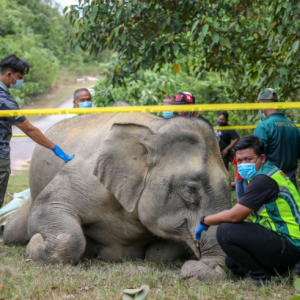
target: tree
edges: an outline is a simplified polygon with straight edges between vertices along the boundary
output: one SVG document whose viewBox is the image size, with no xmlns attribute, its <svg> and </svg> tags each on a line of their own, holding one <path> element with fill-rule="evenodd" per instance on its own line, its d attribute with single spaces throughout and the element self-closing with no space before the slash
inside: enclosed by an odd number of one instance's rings
<svg viewBox="0 0 300 300">
<path fill-rule="evenodd" d="M 181 71 L 179 61 L 184 57 L 192 57 L 190 64 L 191 68 L 197 71 L 195 76 L 200 76 L 209 71 L 219 72 L 228 82 L 229 91 L 237 101 L 253 101 L 261 88 L 269 86 L 277 88 L 281 96 L 285 98 L 289 97 L 294 101 L 297 96 L 297 87 L 299 83 L 299 25 L 300 5 L 299 1 L 285 0 L 260 0 L 256 1 L 242 0 L 207 1 L 201 0 L 168 0 L 164 1 L 156 0 L 115 0 L 111 1 L 103 0 L 79 0 L 79 4 L 70 7 L 69 20 L 76 29 L 70 40 L 72 45 L 86 50 L 98 52 L 107 49 L 118 52 L 120 64 L 114 71 L 112 78 L 114 84 L 124 84 L 124 78 L 140 69 L 152 69 L 159 70 L 167 63 L 172 63 L 177 71 Z"/>
</svg>

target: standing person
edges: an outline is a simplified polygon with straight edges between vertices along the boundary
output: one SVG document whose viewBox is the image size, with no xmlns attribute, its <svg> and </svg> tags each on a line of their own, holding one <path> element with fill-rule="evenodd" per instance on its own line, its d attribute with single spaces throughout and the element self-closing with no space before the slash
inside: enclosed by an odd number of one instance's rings
<svg viewBox="0 0 300 300">
<path fill-rule="evenodd" d="M 230 154 L 230 150 L 234 148 L 234 147 L 240 139 L 239 136 L 235 130 L 215 130 L 215 133 L 218 139 L 221 153 L 224 164 L 227 170 L 229 169 Z M 230 126 L 228 123 L 228 113 L 226 112 L 221 112 L 218 117 L 218 120 L 217 127 Z"/>
<path fill-rule="evenodd" d="M 213 215 L 202 216 L 195 235 L 196 240 L 200 241 L 202 231 L 206 230 L 213 225 L 219 225 L 217 232 L 217 239 L 220 246 L 226 254 L 225 264 L 232 271 L 240 275 L 245 275 L 245 280 L 250 283 L 259 286 L 263 284 L 267 284 L 271 276 L 278 274 L 282 276 L 287 273 L 300 259 L 300 217 L 300 197 L 294 185 L 282 171 L 267 161 L 263 142 L 256 136 L 250 135 L 242 138 L 235 147 L 236 158 L 240 175 L 250 182 L 245 192 L 238 203 L 232 208 Z M 251 222 L 242 222 L 251 214 Z"/>
<path fill-rule="evenodd" d="M 238 171 L 236 156 L 235 155 L 233 162 L 232 162 L 235 166 L 235 183 L 236 195 L 238 202 L 244 193 L 248 184 L 247 181 L 247 180 L 240 176 L 239 172 Z"/>
<path fill-rule="evenodd" d="M 12 125 L 16 125 L 20 129 L 33 140 L 37 143 L 47 148 L 52 150 L 55 154 L 66 162 L 67 162 L 73 159 L 74 155 L 70 156 L 66 154 L 56 145 L 42 134 L 40 130 L 34 126 L 23 116 L 19 117 L 0 117 L 0 133 L 1 131 L 0 140 L 0 209 L 3 204 L 9 177 L 10 171 L 10 142 L 12 135 Z M 0 110 L 18 110 L 19 108 L 18 104 L 12 97 L 9 91 L 10 88 L 18 88 L 22 86 L 24 80 L 24 76 L 29 73 L 29 64 L 25 61 L 12 54 L 10 54 L 3 58 L 0 65 Z"/>
<path fill-rule="evenodd" d="M 73 96 L 73 107 L 76 108 L 91 108 L 92 106 L 92 97 L 88 89 L 84 88 L 80 88 L 80 89 L 75 90 Z M 78 114 L 71 114 L 66 117 L 66 119 L 68 119 L 80 115 Z"/>
<path fill-rule="evenodd" d="M 175 96 L 168 96 L 168 97 L 164 99 L 164 105 L 163 103 L 164 107 L 166 105 L 171 105 L 175 100 Z M 167 119 L 172 117 L 176 115 L 177 114 L 175 114 L 171 111 L 164 111 L 163 113 L 163 117 Z"/>
<path fill-rule="evenodd" d="M 279 113 L 277 109 L 265 109 L 260 111 L 263 120 L 257 127 L 254 132 L 264 143 L 266 155 L 268 160 L 283 171 L 291 180 L 297 188 L 296 178 L 295 174 L 297 169 L 298 161 L 300 158 L 300 132 L 295 124 L 285 117 L 283 113 Z M 278 102 L 278 98 L 275 90 L 271 88 L 267 88 L 259 93 L 257 100 L 260 103 Z"/>
<path fill-rule="evenodd" d="M 195 104 L 195 98 L 191 93 L 187 92 L 181 92 L 177 94 L 174 102 L 170 103 L 172 105 L 190 105 Z M 208 124 L 209 124 L 211 128 L 213 128 L 209 121 L 198 113 L 197 111 L 191 112 L 182 111 L 182 112 L 177 113 L 181 116 L 184 116 L 197 118 L 202 120 Z"/>
</svg>

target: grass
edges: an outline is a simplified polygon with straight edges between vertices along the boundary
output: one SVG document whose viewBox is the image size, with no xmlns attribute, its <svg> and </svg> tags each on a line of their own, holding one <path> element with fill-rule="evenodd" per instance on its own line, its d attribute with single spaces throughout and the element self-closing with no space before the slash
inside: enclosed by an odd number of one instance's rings
<svg viewBox="0 0 300 300">
<path fill-rule="evenodd" d="M 13 248 L 1 246 L 1 250 L 6 251 L 0 258 L 0 299 L 118 299 L 123 289 L 133 287 L 139 287 L 145 284 L 149 285 L 152 295 L 157 299 L 287 299 L 295 292 L 287 285 L 256 288 L 243 284 L 239 281 L 232 279 L 213 282 L 204 282 L 180 279 L 180 272 L 181 262 L 173 263 L 153 263 L 145 261 L 125 261 L 121 263 L 111 263 L 94 260 L 83 260 L 77 266 L 65 265 L 47 265 L 39 263 L 26 262 L 24 255 L 25 247 L 19 247 Z"/>
<path fill-rule="evenodd" d="M 26 169 L 22 171 L 17 171 L 14 176 L 10 176 L 9 182 L 8 183 L 7 192 L 12 195 L 15 193 L 17 193 L 25 190 L 29 188 L 29 169 Z M 10 202 L 12 199 L 6 194 L 3 206 Z"/>
<path fill-rule="evenodd" d="M 246 285 L 229 273 L 228 279 L 221 281 L 201 282 L 197 280 L 184 280 L 180 278 L 180 270 L 183 262 L 179 261 L 174 263 L 154 263 L 143 260 L 129 261 L 124 261 L 120 263 L 110 263 L 97 260 L 83 259 L 78 265 L 48 265 L 38 262 L 26 261 L 25 252 L 26 246 L 9 247 L 0 243 L 0 299 L 16 299 L 37 300 L 46 299 L 119 299 L 123 289 L 132 287 L 137 288 L 145 284 L 149 286 L 152 294 L 157 300 L 164 299 L 263 299 L 287 299 L 297 291 L 286 283 L 278 286 L 273 283 L 268 287 L 257 288 Z M 10 178 L 8 190 L 11 194 L 28 188 L 28 169 Z M 11 200 L 6 196 L 5 204 Z"/>
</svg>

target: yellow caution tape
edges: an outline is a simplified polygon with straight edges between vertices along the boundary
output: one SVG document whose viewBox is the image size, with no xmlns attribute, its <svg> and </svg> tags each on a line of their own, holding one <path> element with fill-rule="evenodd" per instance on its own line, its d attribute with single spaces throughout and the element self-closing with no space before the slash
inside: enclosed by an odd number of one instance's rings
<svg viewBox="0 0 300 300">
<path fill-rule="evenodd" d="M 243 103 L 221 104 L 207 104 L 185 105 L 154 106 L 137 106 L 107 107 L 87 108 L 53 109 L 35 109 L 13 110 L 0 110 L 0 117 L 26 116 L 31 115 L 35 116 L 48 115 L 71 114 L 95 114 L 118 113 L 151 113 L 167 111 L 179 112 L 182 111 L 188 112 L 197 111 L 212 111 L 235 110 L 247 110 L 270 109 L 285 109 L 300 108 L 300 102 L 289 102 L 283 103 L 279 102 L 277 103 L 274 102 L 270 103 Z"/>
<path fill-rule="evenodd" d="M 237 130 L 250 129 L 254 129 L 258 126 L 256 125 L 241 125 L 239 126 L 227 126 L 213 127 L 214 130 Z M 21 134 L 15 134 L 17 135 L 12 135 L 12 137 L 27 137 L 27 135 Z M 300 128 L 300 124 L 294 124 L 299 128 Z"/>
<path fill-rule="evenodd" d="M 29 137 L 27 135 L 23 134 L 16 134 L 12 135 L 12 137 Z"/>
</svg>

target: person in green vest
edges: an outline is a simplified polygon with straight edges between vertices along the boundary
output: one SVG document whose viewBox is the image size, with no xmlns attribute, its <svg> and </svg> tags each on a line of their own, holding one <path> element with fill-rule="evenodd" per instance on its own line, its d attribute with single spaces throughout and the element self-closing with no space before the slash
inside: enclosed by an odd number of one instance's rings
<svg viewBox="0 0 300 300">
<path fill-rule="evenodd" d="M 80 88 L 80 89 L 75 90 L 73 97 L 73 108 L 87 108 L 92 107 L 92 97 L 88 89 L 84 88 Z M 78 114 L 72 114 L 65 117 L 68 119 L 80 115 Z"/>
<path fill-rule="evenodd" d="M 298 159 L 300 159 L 300 131 L 295 124 L 285 117 L 283 113 L 279 113 L 277 109 L 266 109 L 260 111 L 263 121 L 256 127 L 254 134 L 258 136 L 264 143 L 265 147 L 265 152 L 269 161 L 283 171 L 291 180 L 295 185 L 297 187 L 295 174 L 298 166 Z M 266 88 L 259 93 L 257 101 L 260 103 L 278 102 L 278 98 L 275 90 L 271 88 Z"/>
<path fill-rule="evenodd" d="M 264 143 L 256 135 L 251 135 L 241 138 L 234 148 L 239 172 L 244 179 L 249 180 L 249 184 L 238 203 L 232 208 L 213 215 L 202 216 L 199 225 L 196 230 L 195 236 L 196 240 L 200 241 L 202 231 L 209 230 L 209 226 L 219 225 L 217 229 L 217 239 L 220 246 L 226 254 L 225 264 L 231 271 L 244 277 L 245 281 L 258 286 L 268 283 L 273 275 L 287 276 L 292 267 L 300 260 L 300 197 L 294 185 L 284 172 L 267 160 L 264 150 Z M 252 222 L 244 222 L 249 215 Z"/>
</svg>

